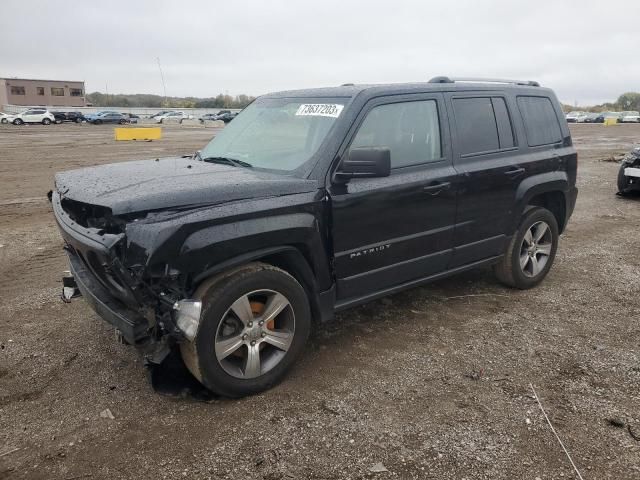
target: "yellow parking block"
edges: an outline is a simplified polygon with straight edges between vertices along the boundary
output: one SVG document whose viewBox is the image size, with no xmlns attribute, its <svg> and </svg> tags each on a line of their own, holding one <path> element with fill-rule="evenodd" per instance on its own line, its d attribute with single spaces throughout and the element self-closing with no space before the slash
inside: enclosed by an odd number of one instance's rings
<svg viewBox="0 0 640 480">
<path fill-rule="evenodd" d="M 617 118 L 605 118 L 604 121 L 604 125 L 607 126 L 616 125 L 617 123 Z"/>
<path fill-rule="evenodd" d="M 159 127 L 120 127 L 114 129 L 116 141 L 139 140 L 154 140 L 161 139 L 162 135 L 162 129 Z"/>
</svg>

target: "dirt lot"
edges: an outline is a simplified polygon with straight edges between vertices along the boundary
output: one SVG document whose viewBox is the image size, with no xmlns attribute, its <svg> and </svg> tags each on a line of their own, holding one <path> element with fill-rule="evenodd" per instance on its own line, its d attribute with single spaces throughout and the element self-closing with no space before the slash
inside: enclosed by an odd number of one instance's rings
<svg viewBox="0 0 640 480">
<path fill-rule="evenodd" d="M 327 478 L 546 479 L 577 478 L 540 411 L 528 384 L 533 383 L 553 424 L 585 479 L 640 479 L 640 261 L 638 256 L 640 199 L 614 196 L 618 164 L 600 161 L 640 140 L 640 126 L 573 125 L 572 129 L 579 152 L 579 196 L 576 211 L 562 239 L 555 265 L 545 283 L 531 291 L 511 291 L 500 286 L 489 271 L 476 271 L 387 298 L 339 315 L 334 323 L 316 329 L 305 357 L 281 385 L 264 394 L 238 401 L 216 400 L 206 403 L 191 399 L 161 396 L 150 388 L 141 359 L 134 349 L 115 343 L 113 331 L 80 300 L 64 305 L 58 298 L 61 272 L 67 269 L 61 243 L 45 196 L 55 171 L 100 163 L 192 152 L 214 135 L 212 130 L 167 128 L 163 140 L 151 143 L 113 142 L 111 127 L 65 125 L 0 128 L 0 478 L 20 479 L 213 478 Z M 389 472 L 373 473 L 369 469 L 380 461 Z M 108 407 L 115 419 L 99 416 Z"/>
</svg>

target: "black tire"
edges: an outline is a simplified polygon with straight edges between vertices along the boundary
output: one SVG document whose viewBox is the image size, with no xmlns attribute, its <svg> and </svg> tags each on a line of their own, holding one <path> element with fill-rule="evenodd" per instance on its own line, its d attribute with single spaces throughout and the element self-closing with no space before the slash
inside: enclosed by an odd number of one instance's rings
<svg viewBox="0 0 640 480">
<path fill-rule="evenodd" d="M 216 394 L 234 398 L 255 394 L 268 389 L 279 383 L 302 352 L 308 338 L 311 326 L 311 314 L 308 299 L 304 289 L 291 275 L 281 269 L 262 263 L 257 262 L 242 266 L 203 283 L 194 296 L 203 302 L 201 321 L 195 340 L 191 342 L 186 341 L 180 344 L 183 359 L 187 367 L 200 382 Z M 239 378 L 229 373 L 216 354 L 215 345 L 221 325 L 234 302 L 249 293 L 263 290 L 274 291 L 284 296 L 288 303 L 294 319 L 293 337 L 286 352 L 278 351 L 278 358 L 273 367 L 253 378 Z M 247 345 L 239 347 L 244 353 L 249 351 Z M 265 341 L 265 347 L 271 348 Z M 244 367 L 246 372 L 248 361 Z M 292 317 L 289 312 L 289 322 Z"/>
<path fill-rule="evenodd" d="M 125 119 L 121 119 L 120 121 L 119 119 L 119 124 L 122 125 L 126 124 L 127 122 L 127 120 Z"/>
<path fill-rule="evenodd" d="M 14 125 L 23 125 L 24 123 L 24 121 L 20 119 L 15 119 L 13 122 Z"/>
<path fill-rule="evenodd" d="M 629 178 L 625 175 L 624 171 L 625 169 L 625 165 L 621 165 L 621 166 L 618 172 L 617 180 L 617 184 L 618 192 L 622 194 L 627 193 L 627 190 L 630 183 Z"/>
<path fill-rule="evenodd" d="M 95 126 L 96 125 L 101 125 L 103 123 L 102 120 L 98 120 L 100 119 L 94 121 Z"/>
<path fill-rule="evenodd" d="M 558 246 L 559 230 L 556 218 L 549 210 L 541 207 L 533 207 L 526 211 L 517 230 L 513 236 L 502 259 L 494 267 L 494 272 L 500 282 L 512 288 L 529 289 L 540 283 L 547 275 L 553 263 Z M 548 231 L 543 238 L 545 242 L 534 242 L 533 247 L 526 248 L 525 236 L 531 230 L 544 223 L 548 226 Z M 536 245 L 540 248 L 548 249 L 549 255 L 537 254 Z M 536 268 L 541 268 L 536 272 L 533 267 L 535 259 L 526 257 L 535 257 Z M 521 266 L 522 258 L 526 262 L 525 267 Z M 544 258 L 544 263 L 541 267 L 539 263 Z"/>
<path fill-rule="evenodd" d="M 41 123 L 44 125 L 49 125 L 51 124 L 51 120 L 47 118 L 44 118 Z"/>
<path fill-rule="evenodd" d="M 82 118 L 77 117 L 74 121 L 76 122 L 74 123 L 82 123 Z"/>
<path fill-rule="evenodd" d="M 8 122 L 6 118 L 2 118 L 0 121 L 0 123 L 5 124 L 9 123 Z"/>
</svg>

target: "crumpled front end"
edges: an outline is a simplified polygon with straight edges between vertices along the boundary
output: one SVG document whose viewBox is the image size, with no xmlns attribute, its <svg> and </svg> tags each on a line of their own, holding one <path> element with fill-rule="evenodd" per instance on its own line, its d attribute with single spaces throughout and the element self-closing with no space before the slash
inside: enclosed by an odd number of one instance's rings
<svg viewBox="0 0 640 480">
<path fill-rule="evenodd" d="M 185 297 L 184 289 L 180 285 L 180 274 L 161 267 L 152 268 L 147 263 L 149 253 L 147 248 L 128 241 L 127 228 L 136 223 L 136 218 L 115 217 L 107 207 L 86 204 L 69 199 L 59 192 L 53 192 L 51 200 L 55 217 L 61 232 L 69 259 L 70 269 L 78 288 L 91 307 L 104 319 L 114 326 L 128 343 L 142 346 L 156 343 L 168 335 L 175 339 L 182 339 L 182 334 L 175 322 L 177 316 L 174 304 Z"/>
</svg>

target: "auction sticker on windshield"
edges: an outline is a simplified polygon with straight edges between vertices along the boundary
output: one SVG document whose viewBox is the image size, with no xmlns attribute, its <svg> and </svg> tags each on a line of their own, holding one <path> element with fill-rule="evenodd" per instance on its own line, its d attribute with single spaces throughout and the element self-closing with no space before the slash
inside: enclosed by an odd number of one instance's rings
<svg viewBox="0 0 640 480">
<path fill-rule="evenodd" d="M 344 107 L 344 105 L 338 104 L 302 104 L 298 109 L 295 115 L 298 116 L 321 116 L 337 118 L 340 114 Z"/>
</svg>

